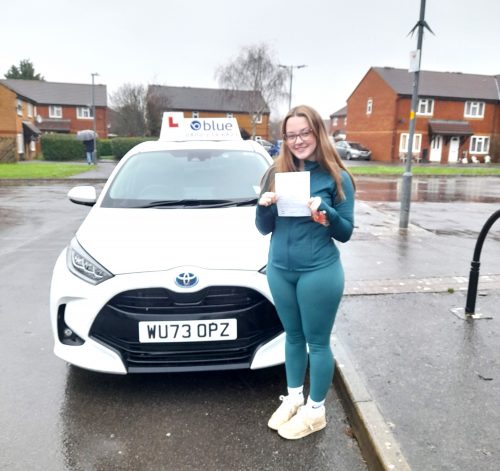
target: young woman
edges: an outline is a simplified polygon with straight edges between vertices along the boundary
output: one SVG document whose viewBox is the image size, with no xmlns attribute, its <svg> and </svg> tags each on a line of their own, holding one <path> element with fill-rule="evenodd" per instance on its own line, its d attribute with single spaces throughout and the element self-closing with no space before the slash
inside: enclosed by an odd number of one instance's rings
<svg viewBox="0 0 500 471">
<path fill-rule="evenodd" d="M 330 337 L 336 314 L 344 290 L 344 273 L 334 239 L 344 243 L 350 239 L 354 224 L 354 181 L 329 140 L 323 121 L 318 113 L 310 107 L 302 105 L 290 110 L 282 123 L 283 145 L 273 165 L 263 178 L 262 189 L 256 212 L 256 226 L 262 234 L 272 233 L 267 268 L 268 281 L 278 314 L 285 330 L 285 364 L 288 395 L 279 397 L 282 403 L 269 420 L 268 425 L 286 439 L 298 439 L 324 428 L 326 423 L 324 402 L 333 379 L 334 361 L 330 345 Z M 310 172 L 310 198 L 307 202 L 312 216 L 294 217 L 278 216 L 277 203 L 280 196 L 276 191 L 274 177 L 278 172 Z M 308 363 L 310 392 L 305 406 L 303 389 Z"/>
</svg>

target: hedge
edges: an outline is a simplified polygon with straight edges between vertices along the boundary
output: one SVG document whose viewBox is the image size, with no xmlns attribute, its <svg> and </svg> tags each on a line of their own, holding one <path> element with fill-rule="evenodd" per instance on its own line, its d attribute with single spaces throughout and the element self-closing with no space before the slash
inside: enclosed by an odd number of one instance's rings
<svg viewBox="0 0 500 471">
<path fill-rule="evenodd" d="M 55 134 L 45 134 L 40 137 L 41 143 L 41 148 L 44 160 L 53 161 L 65 161 L 80 160 L 85 158 L 85 149 L 82 141 L 76 140 L 75 135 Z"/>
<path fill-rule="evenodd" d="M 97 152 L 98 156 L 110 156 L 113 154 L 112 149 L 112 144 L 111 139 L 98 139 L 97 142 Z"/>
<path fill-rule="evenodd" d="M 112 151 L 113 156 L 116 160 L 120 160 L 129 150 L 138 144 L 146 141 L 153 140 L 157 140 L 157 138 L 133 137 L 128 137 L 124 138 L 115 138 L 111 139 Z"/>
</svg>

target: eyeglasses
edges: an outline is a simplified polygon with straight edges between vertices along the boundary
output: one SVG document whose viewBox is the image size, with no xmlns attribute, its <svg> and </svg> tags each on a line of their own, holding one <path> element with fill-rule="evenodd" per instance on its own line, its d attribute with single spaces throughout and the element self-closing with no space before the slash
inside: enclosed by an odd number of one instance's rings
<svg viewBox="0 0 500 471">
<path fill-rule="evenodd" d="M 313 130 L 308 128 L 303 130 L 298 133 L 285 133 L 284 135 L 284 139 L 288 142 L 295 142 L 299 136 L 303 142 L 304 141 L 310 138 L 313 134 Z"/>
</svg>

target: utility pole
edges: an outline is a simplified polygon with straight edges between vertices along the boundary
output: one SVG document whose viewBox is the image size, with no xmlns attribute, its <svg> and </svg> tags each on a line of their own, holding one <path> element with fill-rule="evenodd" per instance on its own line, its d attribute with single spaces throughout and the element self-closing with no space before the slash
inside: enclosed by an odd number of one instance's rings
<svg viewBox="0 0 500 471">
<path fill-rule="evenodd" d="M 425 21 L 425 8 L 426 0 L 421 0 L 419 21 L 410 32 L 411 35 L 418 27 L 417 52 L 416 50 L 415 63 L 410 68 L 409 73 L 413 70 L 414 74 L 411 108 L 409 120 L 408 152 L 406 156 L 406 164 L 402 179 L 401 209 L 400 216 L 400 222 L 399 227 L 402 229 L 408 229 L 411 196 L 412 175 L 411 171 L 414 133 L 415 129 L 416 112 L 418 100 L 418 93 L 420 73 L 420 65 L 422 52 L 423 34 L 424 27 L 433 32 Z"/>
<path fill-rule="evenodd" d="M 307 65 L 285 65 L 279 64 L 279 67 L 282 68 L 288 69 L 290 72 L 290 76 L 289 97 L 289 104 L 288 109 L 291 109 L 292 97 L 292 92 L 293 74 L 293 70 L 294 68 L 299 69 L 307 67 Z"/>
<path fill-rule="evenodd" d="M 92 108 L 93 124 L 94 138 L 93 136 L 94 142 L 94 149 L 92 159 L 93 159 L 93 163 L 96 164 L 97 160 L 96 156 L 97 154 L 96 149 L 97 151 L 96 144 L 96 120 L 95 93 L 95 89 L 94 78 L 100 74 L 96 73 L 91 73 L 92 79 Z"/>
</svg>

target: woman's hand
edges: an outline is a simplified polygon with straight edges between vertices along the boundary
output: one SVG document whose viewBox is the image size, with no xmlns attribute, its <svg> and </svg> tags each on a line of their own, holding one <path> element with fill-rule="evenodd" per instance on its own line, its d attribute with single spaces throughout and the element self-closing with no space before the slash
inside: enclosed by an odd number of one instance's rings
<svg viewBox="0 0 500 471">
<path fill-rule="evenodd" d="M 277 194 L 273 192 L 266 192 L 264 193 L 263 193 L 258 202 L 258 204 L 262 206 L 266 206 L 266 207 L 276 203 L 278 198 Z"/>
<path fill-rule="evenodd" d="M 308 206 L 311 210 L 311 216 L 314 221 L 326 227 L 329 226 L 329 221 L 326 215 L 326 211 L 319 211 L 318 209 L 321 203 L 321 197 L 314 197 L 309 199 Z"/>
</svg>

